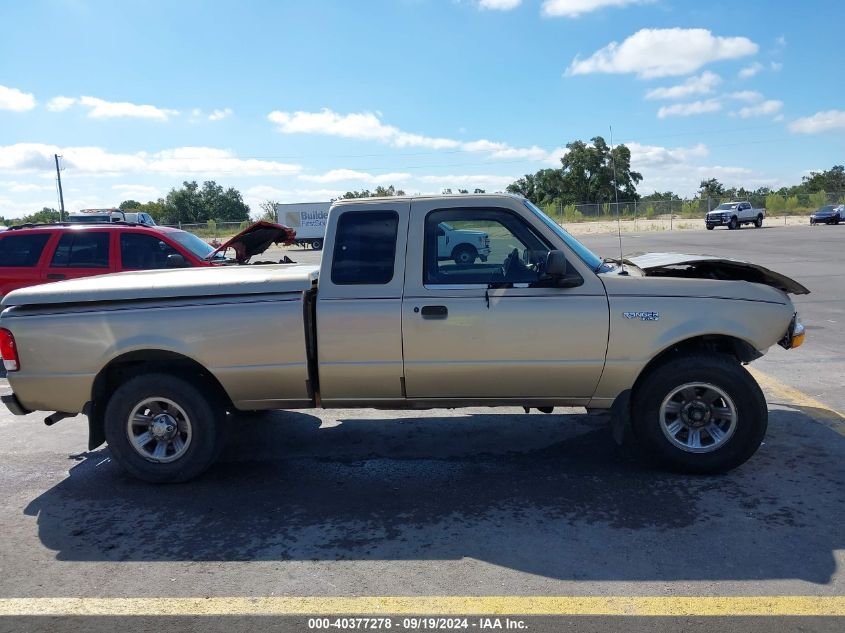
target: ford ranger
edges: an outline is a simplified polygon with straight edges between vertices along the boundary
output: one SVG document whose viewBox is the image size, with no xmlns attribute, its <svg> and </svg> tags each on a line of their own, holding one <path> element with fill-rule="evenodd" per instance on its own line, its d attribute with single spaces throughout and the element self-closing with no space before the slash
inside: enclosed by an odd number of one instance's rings
<svg viewBox="0 0 845 633">
<path fill-rule="evenodd" d="M 615 431 L 631 430 L 647 454 L 668 467 L 698 473 L 726 471 L 743 463 L 759 448 L 767 428 L 767 407 L 761 390 L 743 366 L 777 343 L 788 349 L 800 345 L 805 334 L 788 293 L 808 293 L 800 283 L 765 268 L 733 260 L 667 253 L 610 261 L 599 258 L 526 199 L 508 194 L 341 200 L 329 212 L 324 255 L 319 266 L 291 264 L 128 272 L 17 290 L 4 297 L 0 317 L 0 350 L 13 392 L 2 399 L 14 414 L 48 411 L 47 424 L 84 412 L 88 418 L 90 449 L 107 442 L 115 459 L 132 475 L 151 482 L 188 481 L 209 467 L 220 452 L 228 426 L 249 424 L 236 411 L 322 407 L 371 407 L 389 409 L 479 406 L 522 406 L 548 412 L 558 405 L 610 411 Z M 443 224 L 488 235 L 486 259 L 460 263 L 439 256 Z"/>
</svg>

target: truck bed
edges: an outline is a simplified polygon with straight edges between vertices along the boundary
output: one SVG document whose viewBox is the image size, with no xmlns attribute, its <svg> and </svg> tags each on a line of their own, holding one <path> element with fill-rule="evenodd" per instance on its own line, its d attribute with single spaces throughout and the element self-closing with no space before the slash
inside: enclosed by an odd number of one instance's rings
<svg viewBox="0 0 845 633">
<path fill-rule="evenodd" d="M 277 264 L 256 266 L 226 266 L 186 269 L 137 271 L 93 277 L 88 277 L 45 285 L 34 286 L 14 291 L 3 298 L 2 307 L 15 306 L 137 300 L 257 294 L 272 294 L 298 292 L 310 289 L 317 280 L 319 267 L 310 265 Z"/>
</svg>

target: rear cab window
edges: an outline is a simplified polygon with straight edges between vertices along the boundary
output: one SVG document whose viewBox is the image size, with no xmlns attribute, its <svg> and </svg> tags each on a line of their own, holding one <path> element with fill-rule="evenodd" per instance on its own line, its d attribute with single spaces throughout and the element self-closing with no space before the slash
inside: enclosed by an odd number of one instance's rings
<svg viewBox="0 0 845 633">
<path fill-rule="evenodd" d="M 35 267 L 38 263 L 45 247 L 50 237 L 50 233 L 46 233 L 14 234 L 6 233 L 0 236 L 0 267 Z"/>
<path fill-rule="evenodd" d="M 389 284 L 394 276 L 394 269 L 399 219 L 398 213 L 394 211 L 347 211 L 339 219 L 336 232 L 331 272 L 331 282 L 336 285 L 380 285 Z"/>
</svg>

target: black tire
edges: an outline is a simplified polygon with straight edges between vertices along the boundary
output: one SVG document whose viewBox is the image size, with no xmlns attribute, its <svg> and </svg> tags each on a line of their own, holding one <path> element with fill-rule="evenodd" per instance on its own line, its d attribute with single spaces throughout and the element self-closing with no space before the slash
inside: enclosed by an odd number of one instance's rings
<svg viewBox="0 0 845 633">
<path fill-rule="evenodd" d="M 639 381 L 632 398 L 632 426 L 637 439 L 649 458 L 671 469 L 687 473 L 700 474 L 720 473 L 733 469 L 747 461 L 761 445 L 767 429 L 768 413 L 764 395 L 753 377 L 734 358 L 709 352 L 675 358 L 655 367 Z M 736 414 L 733 430 L 720 446 L 705 452 L 693 452 L 675 445 L 669 438 L 661 423 L 661 407 L 668 396 L 679 387 L 691 383 L 701 383 L 714 386 L 725 393 L 732 400 Z"/>
<path fill-rule="evenodd" d="M 834 220 L 834 224 L 837 225 L 840 223 L 841 219 L 838 214 Z"/>
<path fill-rule="evenodd" d="M 754 222 L 755 229 L 756 228 L 761 228 L 763 224 L 763 217 L 762 215 L 758 215 Z"/>
<path fill-rule="evenodd" d="M 460 245 L 455 248 L 452 253 L 452 258 L 457 265 L 470 265 L 474 263 L 478 257 L 478 252 L 472 245 Z"/>
<path fill-rule="evenodd" d="M 311 248 L 316 251 L 320 251 L 322 249 L 323 245 L 323 241 L 319 239 L 315 239 L 310 242 Z"/>
<path fill-rule="evenodd" d="M 728 227 L 730 230 L 734 230 L 740 227 L 738 220 L 736 216 L 733 216 L 729 222 Z"/>
<path fill-rule="evenodd" d="M 208 396 L 208 390 L 176 376 L 160 373 L 151 373 L 137 376 L 129 380 L 117 389 L 108 402 L 105 413 L 105 433 L 108 444 L 117 462 L 132 476 L 151 483 L 173 483 L 184 482 L 196 477 L 206 470 L 218 457 L 225 444 L 225 408 L 218 398 Z M 128 420 L 134 409 L 144 401 L 151 398 L 167 399 L 183 410 L 189 422 L 190 441 L 185 441 L 184 455 L 168 462 L 158 462 L 144 457 L 133 445 L 129 437 Z M 140 425 L 135 432 L 142 430 Z"/>
<path fill-rule="evenodd" d="M 709 230 L 713 230 L 714 228 L 714 226 L 712 225 L 706 225 L 706 229 Z"/>
</svg>

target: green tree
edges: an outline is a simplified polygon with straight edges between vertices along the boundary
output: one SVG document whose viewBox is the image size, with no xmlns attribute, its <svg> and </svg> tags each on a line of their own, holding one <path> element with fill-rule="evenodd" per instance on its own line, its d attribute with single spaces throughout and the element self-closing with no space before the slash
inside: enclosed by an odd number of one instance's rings
<svg viewBox="0 0 845 633">
<path fill-rule="evenodd" d="M 798 208 L 799 204 L 799 200 L 797 196 L 794 195 L 789 197 L 785 201 L 785 205 L 784 205 L 786 213 L 791 214 Z"/>
<path fill-rule="evenodd" d="M 700 183 L 698 192 L 700 197 L 705 199 L 710 198 L 718 199 L 726 195 L 726 190 L 723 184 L 715 178 L 709 178 L 711 179 L 701 181 Z"/>
<path fill-rule="evenodd" d="M 829 170 L 825 170 L 821 172 L 810 172 L 809 176 L 803 176 L 802 181 L 801 188 L 810 193 L 820 191 L 841 192 L 845 191 L 845 166 L 841 165 L 835 165 Z"/>
<path fill-rule="evenodd" d="M 765 196 L 765 207 L 768 214 L 782 214 L 785 210 L 785 198 L 781 195 L 775 193 L 771 193 Z"/>
<path fill-rule="evenodd" d="M 272 200 L 265 200 L 259 204 L 259 208 L 262 213 L 259 219 L 264 221 L 277 222 L 277 214 L 275 206 L 276 206 L 277 202 Z"/>
<path fill-rule="evenodd" d="M 60 222 L 61 220 L 59 211 L 53 208 L 43 207 L 41 210 L 32 214 L 23 216 L 20 220 L 20 223 L 47 223 Z"/>
<path fill-rule="evenodd" d="M 118 208 L 123 211 L 135 211 L 141 208 L 143 205 L 139 202 L 135 200 L 129 199 L 121 202 Z"/>
<path fill-rule="evenodd" d="M 821 190 L 813 193 L 809 195 L 809 199 L 811 206 L 815 209 L 823 206 L 828 204 L 828 197 L 825 191 Z"/>
</svg>

